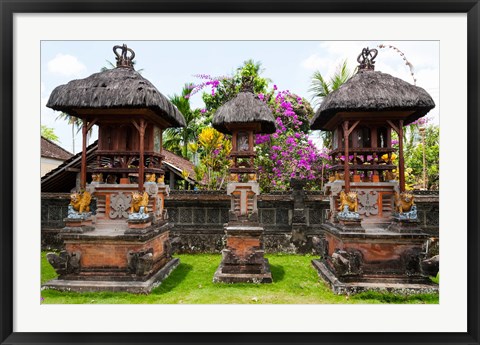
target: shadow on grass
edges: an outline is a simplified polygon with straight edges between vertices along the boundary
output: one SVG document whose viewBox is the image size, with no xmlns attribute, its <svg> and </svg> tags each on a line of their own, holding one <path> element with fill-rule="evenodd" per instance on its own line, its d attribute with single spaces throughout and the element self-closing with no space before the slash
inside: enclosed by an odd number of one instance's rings
<svg viewBox="0 0 480 345">
<path fill-rule="evenodd" d="M 283 266 L 279 265 L 274 265 L 270 264 L 270 269 L 272 274 L 272 278 L 274 282 L 279 282 L 283 280 L 285 275 L 285 271 Z"/>
<path fill-rule="evenodd" d="M 189 273 L 189 272 L 193 270 L 193 266 L 189 264 L 180 263 L 178 267 L 161 283 L 161 285 L 153 289 L 151 293 L 157 295 L 167 293 L 171 291 L 176 287 L 183 282 Z"/>
</svg>

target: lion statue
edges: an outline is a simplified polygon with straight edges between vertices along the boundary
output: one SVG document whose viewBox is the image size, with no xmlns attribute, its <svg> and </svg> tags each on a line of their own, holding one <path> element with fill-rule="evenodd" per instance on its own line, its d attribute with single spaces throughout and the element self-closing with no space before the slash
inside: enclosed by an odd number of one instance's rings
<svg viewBox="0 0 480 345">
<path fill-rule="evenodd" d="M 145 177 L 145 182 L 151 182 L 155 183 L 156 181 L 156 175 L 153 173 L 148 173 L 145 175 L 146 179 Z"/>
<path fill-rule="evenodd" d="M 144 213 L 148 213 L 148 209 L 147 208 L 149 197 L 147 192 L 144 192 L 143 195 L 137 192 L 133 192 L 132 195 L 131 213 L 137 213 L 140 211 L 140 207 L 144 207 Z"/>
<path fill-rule="evenodd" d="M 92 174 L 92 182 L 103 182 L 103 174 L 101 173 L 96 173 Z"/>
<path fill-rule="evenodd" d="M 72 205 L 73 209 L 79 213 L 88 212 L 90 212 L 90 209 L 91 195 L 89 192 L 85 191 L 84 192 L 78 193 L 74 193 L 70 195 L 70 199 L 71 199 L 70 205 Z"/>
<path fill-rule="evenodd" d="M 341 191 L 340 196 L 340 207 L 339 205 L 338 211 L 343 212 L 345 206 L 348 206 L 348 210 L 351 212 L 358 212 L 358 205 L 357 194 L 356 192 L 352 192 L 346 193 L 343 191 Z"/>
<path fill-rule="evenodd" d="M 395 208 L 398 213 L 400 213 L 409 212 L 414 204 L 414 196 L 411 194 L 406 192 L 400 193 L 396 192 L 395 195 Z"/>
<path fill-rule="evenodd" d="M 386 171 L 384 177 L 385 181 L 394 181 L 396 178 L 396 174 L 391 171 Z"/>
</svg>

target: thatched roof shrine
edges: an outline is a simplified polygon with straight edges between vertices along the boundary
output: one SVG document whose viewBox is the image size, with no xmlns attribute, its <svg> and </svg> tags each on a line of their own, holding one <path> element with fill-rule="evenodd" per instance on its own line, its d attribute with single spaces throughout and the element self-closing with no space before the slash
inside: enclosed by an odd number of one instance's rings
<svg viewBox="0 0 480 345">
<path fill-rule="evenodd" d="M 231 128 L 232 125 L 252 124 L 255 123 L 260 125 L 260 128 L 255 132 L 264 134 L 274 133 L 276 129 L 275 124 L 275 119 L 267 104 L 256 97 L 247 87 L 242 91 L 238 93 L 236 97 L 227 102 L 219 108 L 214 115 L 212 123 L 214 128 L 223 133 L 232 134 Z"/>
<path fill-rule="evenodd" d="M 384 73 L 378 72 L 373 70 L 363 69 L 336 90 L 326 96 L 311 122 L 311 128 L 317 130 L 317 129 L 328 130 L 325 126 L 336 114 L 344 112 L 369 112 L 373 118 L 375 113 L 382 114 L 386 112 L 412 112 L 404 119 L 404 125 L 407 125 L 426 115 L 435 105 L 433 99 L 423 88 L 410 84 L 403 80 Z"/>
<path fill-rule="evenodd" d="M 119 65 L 115 68 L 94 74 L 84 79 L 73 80 L 66 84 L 58 86 L 53 90 L 46 106 L 75 116 L 78 112 L 89 111 L 110 111 L 116 109 L 145 109 L 149 110 L 166 122 L 166 127 L 185 127 L 185 121 L 183 116 L 169 100 L 157 90 L 155 86 L 134 69 L 132 65 L 128 66 Z"/>
</svg>

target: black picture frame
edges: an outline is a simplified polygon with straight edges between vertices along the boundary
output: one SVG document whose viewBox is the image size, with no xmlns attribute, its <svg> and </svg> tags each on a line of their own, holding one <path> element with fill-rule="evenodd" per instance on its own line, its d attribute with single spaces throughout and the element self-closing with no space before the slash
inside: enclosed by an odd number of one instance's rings
<svg viewBox="0 0 480 345">
<path fill-rule="evenodd" d="M 0 344 L 182 344 L 221 343 L 254 344 L 280 343 L 285 344 L 312 344 L 316 343 L 351 344 L 393 343 L 400 344 L 479 344 L 479 246 L 479 210 L 478 197 L 480 193 L 478 177 L 480 155 L 479 150 L 479 59 L 480 5 L 478 0 L 425 0 L 421 1 L 349 0 L 303 0 L 299 1 L 247 0 L 218 1 L 214 0 L 161 0 L 139 1 L 113 0 L 72 1 L 42 0 L 34 1 L 0 0 L 1 20 L 0 103 L 2 111 L 0 115 L 0 145 L 1 155 L 0 184 L 0 244 L 1 248 L 0 283 Z M 254 11 L 260 13 L 347 13 L 467 13 L 468 101 L 468 179 L 468 282 L 467 332 L 463 333 L 247 333 L 176 333 L 24 333 L 13 332 L 13 203 L 14 198 L 12 181 L 15 177 L 13 166 L 13 17 L 15 13 L 169 13 L 179 12 L 185 13 L 187 8 L 190 13 L 221 13 L 232 12 L 245 13 Z"/>
</svg>

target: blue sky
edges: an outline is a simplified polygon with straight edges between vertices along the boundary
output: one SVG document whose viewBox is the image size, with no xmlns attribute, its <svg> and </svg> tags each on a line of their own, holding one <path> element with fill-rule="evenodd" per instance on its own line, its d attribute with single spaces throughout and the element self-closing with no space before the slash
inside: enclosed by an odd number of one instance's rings
<svg viewBox="0 0 480 345">
<path fill-rule="evenodd" d="M 58 114 L 45 106 L 51 92 L 55 87 L 71 80 L 85 78 L 109 64 L 105 60 L 114 62 L 113 46 L 125 43 L 135 51 L 136 69 L 143 69 L 142 75 L 153 83 L 161 93 L 167 96 L 180 93 L 183 85 L 188 82 L 201 83 L 195 74 L 208 74 L 213 76 L 230 75 L 247 59 L 253 59 L 262 63 L 264 69 L 263 76 L 272 80 L 272 84 L 276 84 L 279 90 L 288 90 L 310 100 L 312 95 L 308 91 L 314 71 L 318 70 L 326 77 L 331 76 L 342 61 L 346 59 L 351 71 L 358 65 L 356 59 L 363 47 L 377 48 L 379 44 L 393 45 L 403 52 L 405 56 L 413 65 L 417 85 L 427 90 L 433 98 L 437 106 L 428 115 L 434 123 L 439 123 L 439 41 L 396 41 L 392 42 L 368 41 L 41 41 L 41 123 L 53 129 L 60 139 L 60 146 L 73 153 L 71 128 L 62 120 L 56 120 Z M 388 48 L 380 49 L 376 61 L 376 70 L 389 74 L 413 83 L 409 68 L 398 52 Z M 193 106 L 202 108 L 203 104 L 200 93 L 191 98 Z M 75 151 L 79 152 L 81 145 L 81 138 L 79 133 L 76 137 Z M 91 140 L 97 136 L 95 131 Z"/>
</svg>

